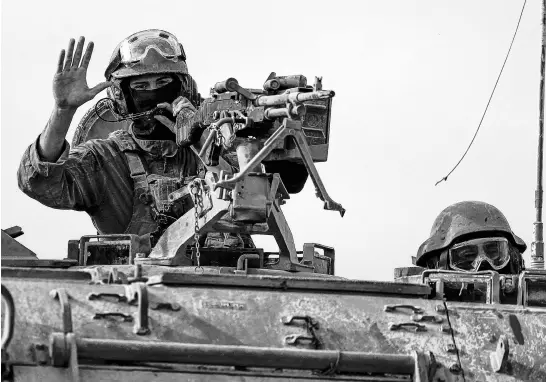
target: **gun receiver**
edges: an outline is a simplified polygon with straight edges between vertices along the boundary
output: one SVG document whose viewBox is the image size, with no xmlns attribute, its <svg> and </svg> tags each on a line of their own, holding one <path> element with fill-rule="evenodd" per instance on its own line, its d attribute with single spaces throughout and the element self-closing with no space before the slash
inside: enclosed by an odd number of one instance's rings
<svg viewBox="0 0 546 382">
<path fill-rule="evenodd" d="M 253 158 L 231 179 L 221 180 L 215 183 L 214 189 L 219 187 L 233 189 L 236 183 L 241 180 L 263 162 L 268 160 L 272 151 L 287 146 L 286 141 L 290 141 L 297 151 L 315 186 L 317 195 L 324 203 L 324 209 L 339 211 L 342 216 L 346 213 L 342 206 L 331 199 L 326 190 L 315 167 L 302 122 L 306 119 L 308 109 L 329 110 L 334 91 L 322 89 L 322 83 L 318 78 L 314 87 L 306 86 L 305 76 L 276 77 L 273 72 L 264 85 L 264 91 L 242 88 L 234 77 L 216 84 L 211 91 L 212 97 L 204 102 L 204 120 L 210 124 L 208 136 L 200 147 L 199 156 L 208 164 L 215 164 L 217 159 L 213 158 L 207 162 L 207 152 L 219 153 L 221 149 L 210 149 L 221 142 L 225 149 L 226 135 L 233 141 L 236 137 L 253 137 L 257 139 L 256 146 L 260 150 L 255 150 Z M 294 85 L 299 87 L 285 89 L 285 87 Z M 322 104 L 313 102 L 322 101 Z"/>
<path fill-rule="evenodd" d="M 285 105 L 288 103 L 301 103 L 307 101 L 319 99 L 326 99 L 331 98 L 335 95 L 334 91 L 328 90 L 318 90 L 310 92 L 303 92 L 299 91 L 270 96 L 268 95 L 257 95 L 246 89 L 241 87 L 235 78 L 230 78 L 225 81 L 216 83 L 214 87 L 214 91 L 219 94 L 227 92 L 235 92 L 252 101 L 254 106 L 276 106 Z M 270 85 L 276 80 L 268 80 L 264 85 L 264 89 L 276 90 L 281 88 L 281 82 L 274 86 Z M 282 83 L 286 85 L 291 84 L 286 82 Z"/>
</svg>

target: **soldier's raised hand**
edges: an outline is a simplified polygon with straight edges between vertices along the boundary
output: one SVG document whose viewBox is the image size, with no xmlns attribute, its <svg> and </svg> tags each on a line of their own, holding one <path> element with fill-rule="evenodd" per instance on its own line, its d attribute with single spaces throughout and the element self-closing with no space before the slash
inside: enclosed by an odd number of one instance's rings
<svg viewBox="0 0 546 382">
<path fill-rule="evenodd" d="M 88 87 L 86 78 L 87 70 L 92 54 L 94 45 L 92 41 L 88 43 L 85 53 L 82 59 L 82 55 L 85 39 L 82 35 L 79 40 L 74 52 L 75 39 L 70 39 L 67 52 L 63 49 L 60 54 L 56 73 L 53 82 L 53 92 L 56 106 L 61 109 L 75 109 L 95 97 L 98 93 L 112 85 L 110 82 L 103 82 L 91 88 Z"/>
</svg>

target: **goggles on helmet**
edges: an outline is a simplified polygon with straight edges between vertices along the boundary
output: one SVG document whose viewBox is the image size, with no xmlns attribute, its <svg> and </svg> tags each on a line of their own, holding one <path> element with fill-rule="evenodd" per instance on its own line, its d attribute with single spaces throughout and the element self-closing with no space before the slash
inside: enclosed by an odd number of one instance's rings
<svg viewBox="0 0 546 382">
<path fill-rule="evenodd" d="M 140 62 L 147 54 L 150 49 L 154 49 L 165 58 L 176 62 L 181 55 L 181 60 L 185 60 L 185 55 L 178 41 L 175 36 L 165 31 L 157 30 L 148 30 L 135 33 L 127 38 L 121 43 L 120 48 L 121 63 L 126 64 L 130 64 Z"/>
<path fill-rule="evenodd" d="M 510 260 L 510 244 L 506 238 L 482 238 L 467 241 L 463 243 L 453 246 L 449 251 L 449 259 L 451 268 L 456 270 L 465 271 L 477 271 L 484 260 L 491 266 L 494 270 L 499 270 L 506 266 Z"/>
</svg>

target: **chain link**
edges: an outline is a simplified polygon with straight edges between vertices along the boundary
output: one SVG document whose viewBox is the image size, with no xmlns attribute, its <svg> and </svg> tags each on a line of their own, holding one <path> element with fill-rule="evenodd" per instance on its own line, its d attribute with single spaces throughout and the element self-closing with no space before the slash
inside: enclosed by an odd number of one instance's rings
<svg viewBox="0 0 546 382">
<path fill-rule="evenodd" d="M 221 146 L 224 145 L 225 141 L 225 138 L 219 128 L 217 130 L 216 144 L 217 146 Z"/>
<path fill-rule="evenodd" d="M 191 185 L 191 192 L 193 196 L 194 204 L 194 215 L 195 221 L 194 230 L 194 234 L 196 253 L 196 258 L 197 266 L 194 270 L 202 270 L 200 263 L 200 245 L 199 241 L 200 237 L 199 232 L 199 217 L 200 213 L 204 210 L 203 195 L 203 187 L 201 179 L 195 179 Z"/>
</svg>

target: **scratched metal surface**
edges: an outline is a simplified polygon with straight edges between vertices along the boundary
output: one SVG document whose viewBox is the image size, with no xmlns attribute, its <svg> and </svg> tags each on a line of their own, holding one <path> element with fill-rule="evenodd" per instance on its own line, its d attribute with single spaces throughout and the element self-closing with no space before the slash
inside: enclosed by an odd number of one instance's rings
<svg viewBox="0 0 546 382">
<path fill-rule="evenodd" d="M 79 374 L 80 382 L 117 382 L 121 381 L 140 382 L 160 381 L 165 382 L 178 382 L 183 381 L 194 382 L 201 381 L 206 382 L 210 381 L 219 382 L 235 381 L 246 382 L 271 382 L 281 380 L 285 382 L 296 381 L 314 381 L 319 380 L 383 382 L 402 382 L 411 380 L 398 377 L 387 377 L 367 376 L 361 377 L 349 376 L 321 377 L 311 372 L 291 371 L 256 371 L 228 370 L 220 368 L 210 368 L 168 367 L 162 368 L 99 366 L 81 365 Z M 15 381 L 34 382 L 48 382 L 73 381 L 70 370 L 64 368 L 23 366 L 17 369 Z"/>
<path fill-rule="evenodd" d="M 442 325 L 448 326 L 446 316 L 435 310 L 441 301 L 374 293 L 329 292 L 308 290 L 272 290 L 252 287 L 253 278 L 249 276 L 248 287 L 196 286 L 148 286 L 149 303 L 177 303 L 179 310 L 149 310 L 150 334 L 142 336 L 133 333 L 134 323 L 111 319 L 94 319 L 94 314 L 112 312 L 134 315 L 138 307 L 110 298 L 88 300 L 90 293 L 107 293 L 125 295 L 125 285 L 93 285 L 86 281 L 30 278 L 22 279 L 3 276 L 2 282 L 10 291 L 15 301 L 16 319 L 14 335 L 8 350 L 11 360 L 30 364 L 35 363 L 36 353 L 30 350 L 33 344 L 48 345 L 51 332 L 63 332 L 60 304 L 49 295 L 52 289 L 65 288 L 70 298 L 74 331 L 78 336 L 89 338 L 101 338 L 231 345 L 268 346 L 279 348 L 310 347 L 307 343 L 289 346 L 284 339 L 288 336 L 309 334 L 303 325 L 283 325 L 283 317 L 304 315 L 312 317 L 320 326 L 316 332 L 321 344 L 320 349 L 391 354 L 408 354 L 413 351 L 432 352 L 438 362 L 448 368 L 457 362 L 456 355 L 447 349 L 453 342 L 450 334 L 441 331 Z M 449 303 L 450 319 L 467 381 L 546 381 L 546 309 L 528 308 L 506 305 L 490 305 L 466 303 Z M 423 314 L 441 317 L 442 322 L 419 322 L 426 331 L 400 330 L 389 330 L 390 324 L 416 323 L 411 318 L 412 311 L 405 308 L 385 313 L 385 305 L 410 305 L 422 308 Z M 493 373 L 490 362 L 490 353 L 494 351 L 502 334 L 508 338 L 510 349 L 508 367 L 501 373 Z"/>
</svg>

